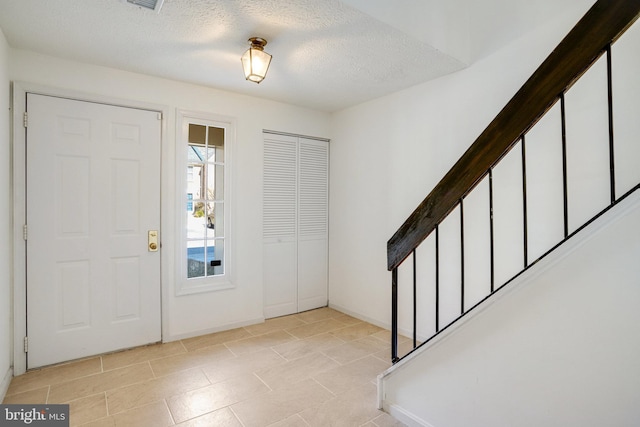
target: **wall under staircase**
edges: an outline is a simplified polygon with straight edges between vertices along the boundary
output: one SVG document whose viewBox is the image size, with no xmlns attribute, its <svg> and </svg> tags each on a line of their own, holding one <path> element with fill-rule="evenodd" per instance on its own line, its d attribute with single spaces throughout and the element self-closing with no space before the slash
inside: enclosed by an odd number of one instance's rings
<svg viewBox="0 0 640 427">
<path fill-rule="evenodd" d="M 381 402 L 386 410 L 407 424 L 437 427 L 596 426 L 640 426 L 640 191 L 636 192 L 601 217 L 556 251 L 523 274 L 494 301 L 487 301 L 487 306 L 478 307 L 480 312 L 394 366 L 379 379 Z"/>
</svg>

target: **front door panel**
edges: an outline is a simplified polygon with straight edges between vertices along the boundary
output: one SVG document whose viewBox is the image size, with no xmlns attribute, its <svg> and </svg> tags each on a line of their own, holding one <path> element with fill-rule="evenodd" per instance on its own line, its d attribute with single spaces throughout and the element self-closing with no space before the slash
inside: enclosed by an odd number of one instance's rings
<svg viewBox="0 0 640 427">
<path fill-rule="evenodd" d="M 33 94 L 27 94 L 27 109 L 29 120 L 27 131 L 27 326 L 29 342 L 28 368 L 36 367 L 148 343 L 160 341 L 160 254 L 148 249 L 148 230 L 160 230 L 160 141 L 161 123 L 156 112 Z"/>
</svg>

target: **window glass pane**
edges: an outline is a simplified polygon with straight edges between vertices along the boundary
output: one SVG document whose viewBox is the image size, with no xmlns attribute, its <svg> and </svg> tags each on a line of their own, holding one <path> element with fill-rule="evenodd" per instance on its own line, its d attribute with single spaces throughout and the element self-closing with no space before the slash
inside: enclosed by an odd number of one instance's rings
<svg viewBox="0 0 640 427">
<path fill-rule="evenodd" d="M 204 199 L 203 189 L 205 174 L 205 169 L 204 165 L 198 164 L 190 164 L 187 168 L 187 194 L 192 194 L 193 199 Z"/>
<path fill-rule="evenodd" d="M 220 163 L 224 163 L 224 149 L 223 147 L 215 146 L 208 146 L 207 156 L 207 160 L 210 162 Z"/>
<path fill-rule="evenodd" d="M 222 149 L 224 148 L 224 142 L 225 136 L 223 128 L 209 127 L 208 130 L 208 145 L 211 147 L 216 147 Z M 223 159 L 218 159 L 218 161 L 223 161 Z M 219 154 L 221 153 L 216 153 Z"/>
<path fill-rule="evenodd" d="M 220 275 L 224 274 L 224 240 L 220 239 L 216 239 L 211 241 L 210 240 L 210 244 L 207 248 L 207 276 Z"/>
<path fill-rule="evenodd" d="M 216 145 L 215 151 L 216 161 L 219 162 L 224 162 L 224 145 L 218 145 L 217 147 Z"/>
<path fill-rule="evenodd" d="M 211 239 L 224 237 L 224 207 L 222 202 L 211 202 L 207 204 L 208 208 L 207 221 L 207 231 L 206 235 L 207 239 Z"/>
<path fill-rule="evenodd" d="M 204 241 L 192 241 L 188 242 L 187 255 L 187 278 L 205 277 L 205 250 Z"/>
<path fill-rule="evenodd" d="M 215 209 L 215 205 L 212 203 L 207 203 L 207 239 L 215 237 L 215 231 L 216 219 L 215 215 L 216 213 Z"/>
<path fill-rule="evenodd" d="M 224 166 L 220 165 L 209 164 L 207 168 L 208 169 L 207 182 L 207 194 L 209 200 L 224 200 Z"/>
<path fill-rule="evenodd" d="M 194 209 L 193 204 L 193 194 L 191 193 L 187 193 L 187 212 L 191 213 Z"/>
<path fill-rule="evenodd" d="M 224 235 L 224 228 L 225 224 L 224 217 L 224 203 L 220 202 L 215 204 L 215 208 L 216 222 L 218 229 L 218 233 L 217 231 L 216 237 L 227 237 L 225 236 Z"/>
<path fill-rule="evenodd" d="M 192 202 L 193 211 L 186 211 L 187 223 L 187 239 L 204 239 L 207 222 L 205 211 L 205 203 L 201 201 L 194 201 Z M 189 202 L 187 202 L 187 207 L 189 207 Z"/>
<path fill-rule="evenodd" d="M 189 124 L 188 143 L 192 143 L 199 144 L 204 146 L 206 137 L 206 126 L 202 125 L 193 124 Z"/>
<path fill-rule="evenodd" d="M 208 160 L 207 156 L 208 152 L 207 147 L 193 144 L 188 145 L 188 161 L 191 163 L 202 163 Z"/>
<path fill-rule="evenodd" d="M 208 146 L 207 149 L 207 161 L 212 163 L 217 161 L 216 158 L 215 154 L 216 150 L 215 147 L 211 146 Z"/>
</svg>

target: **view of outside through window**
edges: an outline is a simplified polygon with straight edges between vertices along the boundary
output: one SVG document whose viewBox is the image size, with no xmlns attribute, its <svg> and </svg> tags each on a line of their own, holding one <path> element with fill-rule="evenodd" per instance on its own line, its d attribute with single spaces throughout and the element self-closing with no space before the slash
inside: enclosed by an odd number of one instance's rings
<svg viewBox="0 0 640 427">
<path fill-rule="evenodd" d="M 216 127 L 194 124 L 189 124 L 187 155 L 187 201 L 186 205 L 187 227 L 187 278 L 199 278 L 224 274 L 225 267 L 224 256 L 224 205 L 225 129 Z"/>
</svg>

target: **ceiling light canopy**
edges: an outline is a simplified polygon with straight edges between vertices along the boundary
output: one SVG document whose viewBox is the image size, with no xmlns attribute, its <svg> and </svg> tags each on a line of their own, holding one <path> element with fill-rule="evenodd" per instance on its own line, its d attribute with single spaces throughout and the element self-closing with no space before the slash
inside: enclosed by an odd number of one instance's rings
<svg viewBox="0 0 640 427">
<path fill-rule="evenodd" d="M 243 54 L 241 60 L 246 80 L 259 83 L 264 79 L 268 70 L 272 56 L 264 51 L 264 46 L 268 43 L 265 39 L 258 37 L 253 37 L 248 40 L 250 44 L 250 48 Z"/>
</svg>

